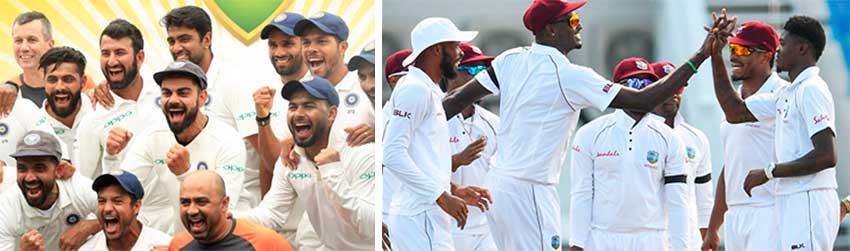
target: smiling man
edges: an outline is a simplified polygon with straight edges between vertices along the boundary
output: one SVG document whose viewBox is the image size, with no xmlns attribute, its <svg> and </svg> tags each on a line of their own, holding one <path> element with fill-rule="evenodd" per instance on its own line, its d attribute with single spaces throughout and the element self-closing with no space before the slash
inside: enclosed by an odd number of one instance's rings
<svg viewBox="0 0 850 251">
<path fill-rule="evenodd" d="M 58 47 L 49 50 L 42 58 L 39 64 L 45 76 L 45 90 L 47 95 L 46 104 L 43 109 L 48 116 L 48 120 L 54 131 L 67 147 L 73 163 L 77 163 L 76 135 L 82 120 L 93 109 L 89 106 L 90 102 L 87 96 L 81 94 L 81 90 L 86 79 L 83 73 L 86 65 L 86 60 L 82 53 L 70 47 Z"/>
<path fill-rule="evenodd" d="M 189 61 L 176 61 L 168 65 L 166 69 L 154 74 L 154 79 L 161 87 L 160 105 L 168 123 L 155 124 L 152 129 L 139 136 L 138 141 L 133 144 L 121 165 L 124 170 L 132 172 L 138 176 L 149 195 L 143 201 L 145 205 L 139 216 L 143 223 L 167 233 L 172 234 L 182 230 L 178 215 L 178 204 L 174 195 L 178 193 L 180 183 L 188 174 L 197 170 L 212 170 L 224 177 L 228 187 L 227 194 L 232 199 L 229 207 L 234 208 L 243 192 L 243 184 L 245 169 L 245 150 L 239 137 L 235 130 L 213 117 L 207 115 L 201 108 L 207 99 L 207 80 L 201 68 Z"/>
<path fill-rule="evenodd" d="M 24 72 L 7 82 L 15 85 L 21 89 L 21 97 L 31 100 L 40 107 L 45 99 L 44 79 L 42 74 L 38 69 L 38 63 L 42 56 L 46 51 L 54 46 L 54 41 L 52 37 L 52 27 L 50 22 L 43 13 L 36 11 L 31 11 L 19 15 L 13 22 L 12 28 L 13 48 L 15 59 L 17 63 Z"/>
<path fill-rule="evenodd" d="M 98 205 L 96 215 L 102 231 L 98 233 L 81 246 L 80 250 L 106 251 L 119 250 L 150 250 L 155 246 L 167 246 L 171 240 L 171 236 L 153 228 L 144 226 L 137 218 L 141 207 L 144 190 L 137 177 L 131 173 L 118 170 L 114 172 L 102 175 L 95 179 L 91 188 L 97 193 Z"/>
</svg>

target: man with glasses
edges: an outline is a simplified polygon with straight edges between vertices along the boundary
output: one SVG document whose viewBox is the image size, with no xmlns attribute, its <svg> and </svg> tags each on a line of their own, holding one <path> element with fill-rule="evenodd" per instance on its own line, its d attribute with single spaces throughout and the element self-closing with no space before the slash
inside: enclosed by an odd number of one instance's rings
<svg viewBox="0 0 850 251">
<path fill-rule="evenodd" d="M 688 244 L 688 216 L 685 153 L 681 140 L 663 121 L 644 111 L 632 109 L 619 109 L 612 113 L 595 119 L 578 130 L 571 154 L 570 250 L 669 250 L 695 250 Z M 629 58 L 622 61 L 615 67 L 613 80 L 624 86 L 642 90 L 658 78 L 647 61 L 640 58 Z M 625 214 L 630 216 L 628 220 L 621 219 Z"/>
<path fill-rule="evenodd" d="M 703 46 L 684 64 L 669 75 L 647 88 L 639 90 L 615 84 L 588 68 L 571 63 L 566 56 L 571 50 L 582 48 L 581 30 L 582 26 L 575 11 L 587 1 L 570 2 L 553 0 L 535 0 L 526 11 L 523 20 L 525 27 L 535 35 L 535 42 L 529 47 L 511 49 L 496 57 L 488 69 L 476 75 L 475 79 L 447 94 L 442 103 L 449 119 L 486 94 L 499 94 L 501 121 L 496 165 L 489 171 L 485 187 L 492 189 L 494 199 L 500 203 L 488 213 L 488 222 L 499 250 L 525 250 L 539 247 L 560 245 L 561 213 L 557 188 L 563 163 L 563 156 L 577 122 L 580 110 L 584 108 L 626 108 L 647 112 L 671 97 L 696 72 L 698 67 L 708 57 Z M 735 26 L 725 18 L 713 24 L 712 29 L 727 33 Z"/>
<path fill-rule="evenodd" d="M 794 16 L 787 21 L 776 52 L 777 72 L 787 71 L 791 84 L 764 95 L 753 95 L 745 100 L 735 92 L 730 81 L 720 52 L 727 42 L 724 35 L 711 40 L 710 52 L 714 74 L 714 84 L 716 95 L 728 122 L 732 124 L 761 121 L 775 121 L 774 148 L 777 159 L 748 172 L 742 184 L 747 196 L 752 196 L 754 188 L 774 189 L 774 211 L 777 218 L 779 247 L 784 250 L 832 250 L 838 232 L 839 216 L 836 175 L 835 114 L 832 96 L 826 83 L 819 75 L 820 70 L 816 64 L 823 51 L 826 39 L 823 28 L 817 19 L 805 16 Z M 743 45 L 740 40 L 730 39 L 730 43 Z M 774 187 L 762 186 L 775 179 Z"/>
<path fill-rule="evenodd" d="M 764 185 L 753 189 L 749 197 L 742 188 L 749 170 L 758 170 L 776 160 L 774 149 L 774 136 L 775 120 L 769 120 L 732 124 L 726 121 L 721 122 L 720 129 L 724 165 L 717 184 L 714 205 L 703 244 L 703 250 L 718 250 L 720 243 L 719 227 L 725 223 L 725 247 L 729 250 L 779 250 L 773 207 L 775 181 L 770 181 Z M 755 95 L 768 95 L 789 84 L 773 71 L 774 56 L 779 45 L 779 37 L 774 28 L 764 22 L 752 21 L 741 25 L 734 37 L 729 38 L 730 60 L 732 67 L 732 80 L 741 81 L 742 85 L 738 89 L 738 94 L 745 101 Z"/>
</svg>

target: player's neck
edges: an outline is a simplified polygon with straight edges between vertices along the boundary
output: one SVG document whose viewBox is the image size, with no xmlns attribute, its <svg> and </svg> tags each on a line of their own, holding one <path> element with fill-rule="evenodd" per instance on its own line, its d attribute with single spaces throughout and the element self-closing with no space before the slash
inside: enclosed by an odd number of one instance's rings
<svg viewBox="0 0 850 251">
<path fill-rule="evenodd" d="M 202 112 L 198 111 L 198 117 L 193 121 L 191 125 L 180 133 L 176 135 L 177 141 L 182 144 L 187 145 L 193 141 L 202 131 L 206 125 L 209 119 L 208 116 L 204 115 Z"/>
<path fill-rule="evenodd" d="M 226 238 L 231 231 L 231 229 L 235 227 L 235 220 L 226 217 L 222 217 L 224 222 L 217 225 L 211 226 L 214 228 L 210 230 L 211 238 L 204 240 L 197 240 L 199 243 L 208 245 L 216 243 L 221 241 Z"/>
<path fill-rule="evenodd" d="M 644 113 L 627 110 L 624 110 L 625 113 L 635 121 L 633 125 L 631 126 L 633 127 L 638 124 L 641 120 L 646 114 Z"/>
<path fill-rule="evenodd" d="M 803 63 L 792 66 L 790 70 L 788 72 L 790 80 L 793 83 L 802 71 L 809 68 L 810 67 L 816 66 L 815 62 L 805 62 L 807 63 Z"/>
<path fill-rule="evenodd" d="M 299 80 L 303 79 L 307 72 L 307 67 L 304 65 L 302 65 L 297 72 L 292 74 L 286 75 L 280 75 L 281 83 L 285 84 L 290 81 L 295 80 Z"/>
<path fill-rule="evenodd" d="M 347 66 L 343 63 L 345 62 L 338 62 L 331 70 L 328 75 L 326 79 L 333 84 L 335 88 L 344 78 L 348 71 L 347 70 Z"/>
<path fill-rule="evenodd" d="M 112 92 L 123 99 L 128 100 L 138 101 L 140 95 L 144 84 L 141 77 L 141 73 L 138 73 L 135 77 L 132 83 L 126 87 L 122 89 L 112 89 Z"/>
<path fill-rule="evenodd" d="M 23 71 L 23 83 L 32 88 L 44 88 L 45 83 L 44 82 L 44 77 L 42 72 L 41 72 L 36 69 L 30 69 L 24 68 Z"/>
<path fill-rule="evenodd" d="M 205 55 L 201 60 L 198 65 L 204 72 L 204 73 L 208 73 L 208 71 L 211 65 L 211 61 L 213 60 L 213 56 L 212 52 L 208 50 L 208 54 Z"/>
<path fill-rule="evenodd" d="M 764 84 L 768 80 L 771 75 L 771 71 L 769 70 L 765 72 L 759 72 L 755 74 L 751 77 L 743 80 L 742 83 L 741 92 L 742 98 L 746 98 L 757 92 Z"/>
<path fill-rule="evenodd" d="M 461 113 L 464 119 L 471 117 L 475 112 L 474 106 L 468 106 L 468 107 L 464 109 Z"/>
<path fill-rule="evenodd" d="M 107 244 L 107 248 L 110 250 L 131 250 L 137 241 L 140 235 L 142 228 L 141 223 L 137 220 L 130 225 L 128 230 L 119 239 L 115 240 L 106 240 Z"/>
<path fill-rule="evenodd" d="M 65 117 L 61 117 L 59 116 L 55 113 L 50 105 L 45 105 L 46 110 L 49 116 L 50 116 L 59 121 L 64 125 L 69 128 L 72 128 L 75 121 L 76 117 L 79 112 L 81 108 L 82 99 L 78 99 L 73 112 Z"/>
<path fill-rule="evenodd" d="M 315 162 L 314 157 L 319 154 L 322 150 L 328 147 L 329 143 L 329 138 L 330 134 L 329 131 L 330 127 L 329 127 L 324 131 L 329 132 L 324 137 L 317 139 L 317 141 L 311 146 L 304 148 L 305 153 L 310 161 L 311 161 Z"/>
</svg>

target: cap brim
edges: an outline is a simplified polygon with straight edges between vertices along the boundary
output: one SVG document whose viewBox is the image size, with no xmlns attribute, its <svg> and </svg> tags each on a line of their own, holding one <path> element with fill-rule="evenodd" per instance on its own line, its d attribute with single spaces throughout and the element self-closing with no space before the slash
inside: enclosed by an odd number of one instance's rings
<svg viewBox="0 0 850 251">
<path fill-rule="evenodd" d="M 260 35 L 261 39 L 268 39 L 269 35 L 270 32 L 274 29 L 280 30 L 282 32 L 288 35 L 293 36 L 295 35 L 294 29 L 280 25 L 272 24 L 268 24 L 262 30 Z"/>
<path fill-rule="evenodd" d="M 347 65 L 349 71 L 354 71 L 358 69 L 364 64 L 369 64 L 374 65 L 374 58 L 373 56 L 371 62 L 368 58 L 358 55 L 359 56 L 352 57 Z"/>
<path fill-rule="evenodd" d="M 28 149 L 26 150 L 21 150 L 9 155 L 9 156 L 13 158 L 30 157 L 58 157 L 46 151 L 34 149 Z"/>
<path fill-rule="evenodd" d="M 425 47 L 418 51 L 414 50 L 412 54 L 405 58 L 402 63 L 402 66 L 407 66 L 414 62 L 420 53 L 434 45 L 445 42 L 468 42 L 474 39 L 478 35 L 478 31 L 460 31 L 460 32 L 435 40 L 425 46 Z"/>
<path fill-rule="evenodd" d="M 117 177 L 112 174 L 108 173 L 99 176 L 93 181 L 92 186 L 92 190 L 96 192 L 105 187 L 109 185 L 116 184 L 120 185 L 124 191 L 133 196 L 137 196 L 132 193 L 130 188 L 125 184 Z M 141 194 L 139 198 L 135 199 L 141 199 L 145 195 Z"/>
</svg>

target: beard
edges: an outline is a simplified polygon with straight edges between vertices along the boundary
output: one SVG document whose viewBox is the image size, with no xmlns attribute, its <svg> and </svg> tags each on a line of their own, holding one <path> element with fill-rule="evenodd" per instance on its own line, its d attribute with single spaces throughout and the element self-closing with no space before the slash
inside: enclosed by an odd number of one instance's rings
<svg viewBox="0 0 850 251">
<path fill-rule="evenodd" d="M 303 63 L 303 57 L 297 56 L 292 56 L 291 63 L 293 63 L 289 66 L 278 67 L 275 63 L 275 57 L 270 58 L 273 66 L 278 74 L 284 76 L 292 75 L 303 69 L 301 68 L 306 66 Z M 301 55 L 300 53 L 296 55 Z"/>
<path fill-rule="evenodd" d="M 42 206 L 45 202 L 52 191 L 55 185 L 55 180 L 46 183 L 38 179 L 37 180 L 28 183 L 22 180 L 18 180 L 18 185 L 25 198 L 27 203 L 29 206 L 38 208 Z M 40 195 L 36 198 L 32 198 L 27 195 L 27 185 L 34 185 L 41 190 Z"/>
<path fill-rule="evenodd" d="M 120 81 L 111 81 L 108 76 L 106 71 L 104 68 L 104 75 L 106 76 L 106 80 L 110 89 L 114 90 L 118 90 L 126 88 L 132 84 L 138 74 L 137 60 L 134 56 L 133 62 L 129 71 L 122 64 L 121 66 L 124 72 L 124 78 Z"/>
<path fill-rule="evenodd" d="M 188 109 L 184 104 L 180 103 L 174 103 L 163 106 L 163 111 L 166 116 L 170 130 L 176 135 L 181 133 L 190 126 L 194 122 L 197 117 L 198 111 L 198 103 L 196 100 L 196 105 L 194 109 Z M 167 111 L 173 108 L 182 108 L 185 112 L 182 122 L 174 124 L 171 119 Z"/>
<path fill-rule="evenodd" d="M 52 111 L 58 116 L 62 118 L 66 118 L 72 114 L 80 104 L 81 94 L 80 92 L 72 93 L 70 90 L 64 89 L 56 91 L 52 94 L 47 94 L 47 102 Z M 68 94 L 71 98 L 69 107 L 61 108 L 57 107 L 56 103 L 54 100 L 54 96 L 58 94 Z"/>
<path fill-rule="evenodd" d="M 312 127 L 313 133 L 311 136 L 306 139 L 301 139 L 295 136 L 295 130 L 293 126 L 290 126 L 290 129 L 293 135 L 293 138 L 297 146 L 305 148 L 312 146 L 316 143 L 320 137 L 325 136 L 325 137 L 329 136 L 327 133 L 326 120 L 320 120 L 315 122 Z M 295 123 L 290 123 L 291 125 Z"/>
<path fill-rule="evenodd" d="M 443 79 L 449 80 L 454 79 L 458 76 L 457 67 L 454 63 L 454 62 L 448 54 L 444 52 L 442 55 L 440 65 L 442 72 Z"/>
</svg>

